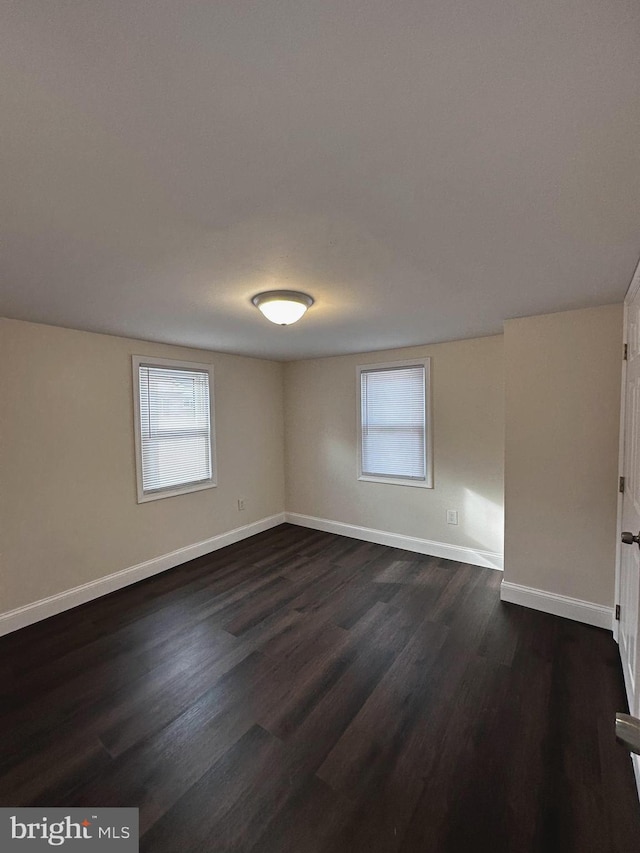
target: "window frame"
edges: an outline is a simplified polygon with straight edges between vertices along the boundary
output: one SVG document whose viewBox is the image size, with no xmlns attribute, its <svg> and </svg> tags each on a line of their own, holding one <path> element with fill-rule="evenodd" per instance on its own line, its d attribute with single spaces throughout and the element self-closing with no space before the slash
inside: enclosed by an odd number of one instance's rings
<svg viewBox="0 0 640 853">
<path fill-rule="evenodd" d="M 391 362 L 385 362 L 357 365 L 356 370 L 357 406 L 357 479 L 361 481 L 433 489 L 433 431 L 432 427 L 431 378 L 431 357 L 424 357 Z M 362 468 L 362 372 L 391 370 L 411 367 L 423 367 L 425 384 L 425 434 L 424 441 L 425 463 L 425 480 L 380 475 L 364 474 Z"/>
<path fill-rule="evenodd" d="M 214 381 L 214 364 L 190 362 L 163 358 L 132 355 L 133 400 L 134 404 L 134 428 L 137 498 L 139 504 L 217 487 L 217 470 L 215 424 Z M 142 446 L 140 407 L 140 391 L 139 368 L 145 366 L 171 369 L 192 370 L 207 373 L 209 378 L 209 434 L 211 469 L 211 478 L 207 480 L 145 492 L 143 485 Z"/>
</svg>

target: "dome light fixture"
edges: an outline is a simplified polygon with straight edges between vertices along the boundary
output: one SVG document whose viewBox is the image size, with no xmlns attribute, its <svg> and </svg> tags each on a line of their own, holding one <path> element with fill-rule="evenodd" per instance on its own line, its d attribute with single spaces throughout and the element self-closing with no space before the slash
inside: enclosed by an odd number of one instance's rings
<svg viewBox="0 0 640 853">
<path fill-rule="evenodd" d="M 263 314 L 270 321 L 279 325 L 289 325 L 298 321 L 305 313 L 310 306 L 314 304 L 314 299 L 309 295 L 301 292 L 285 290 L 276 290 L 258 293 L 252 298 L 252 302 Z"/>
</svg>

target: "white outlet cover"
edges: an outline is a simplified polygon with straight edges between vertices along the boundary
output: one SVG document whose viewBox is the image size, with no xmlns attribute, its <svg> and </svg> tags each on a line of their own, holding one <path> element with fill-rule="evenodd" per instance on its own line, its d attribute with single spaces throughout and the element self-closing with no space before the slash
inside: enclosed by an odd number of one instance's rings
<svg viewBox="0 0 640 853">
<path fill-rule="evenodd" d="M 458 525 L 458 511 L 454 510 L 447 510 L 447 524 Z"/>
</svg>

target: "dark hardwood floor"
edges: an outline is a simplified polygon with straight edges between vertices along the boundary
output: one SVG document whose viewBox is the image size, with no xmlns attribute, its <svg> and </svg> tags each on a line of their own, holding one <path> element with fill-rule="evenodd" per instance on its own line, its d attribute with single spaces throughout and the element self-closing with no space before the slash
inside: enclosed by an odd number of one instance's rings
<svg viewBox="0 0 640 853">
<path fill-rule="evenodd" d="M 259 853 L 436 852 L 548 853 L 555 851 L 636 853 L 640 848 L 640 814 L 629 756 L 613 739 L 614 712 L 626 708 L 617 648 L 608 632 L 499 602 L 500 573 L 285 525 L 1 639 L 0 805 L 139 806 L 143 852 L 238 851 Z"/>
</svg>

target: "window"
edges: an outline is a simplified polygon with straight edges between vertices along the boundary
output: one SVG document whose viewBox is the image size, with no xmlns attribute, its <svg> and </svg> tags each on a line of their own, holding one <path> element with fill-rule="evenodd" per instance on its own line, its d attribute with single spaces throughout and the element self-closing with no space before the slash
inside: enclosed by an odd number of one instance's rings
<svg viewBox="0 0 640 853">
<path fill-rule="evenodd" d="M 429 419 L 430 359 L 358 366 L 359 398 L 359 479 L 432 488 L 431 433 Z"/>
<path fill-rule="evenodd" d="M 215 444 L 213 437 L 213 366 L 208 364 L 196 364 L 133 356 L 133 374 L 138 503 L 186 493 L 215 486 Z"/>
</svg>

